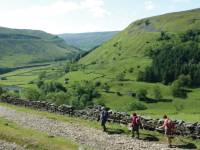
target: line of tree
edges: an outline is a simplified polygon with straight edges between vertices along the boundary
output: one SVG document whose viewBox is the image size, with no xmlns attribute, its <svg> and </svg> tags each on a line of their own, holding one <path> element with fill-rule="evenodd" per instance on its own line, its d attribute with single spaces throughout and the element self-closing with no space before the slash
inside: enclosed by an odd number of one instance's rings
<svg viewBox="0 0 200 150">
<path fill-rule="evenodd" d="M 162 31 L 161 36 L 158 40 L 160 46 L 151 49 L 149 54 L 153 61 L 151 65 L 152 66 L 147 67 L 144 72 L 139 72 L 138 79 L 139 81 L 156 82 L 163 82 L 164 84 L 168 84 L 173 82 L 175 80 L 181 75 L 189 75 L 191 79 L 191 85 L 194 86 L 199 86 L 200 84 L 200 44 L 199 46 L 200 38 L 200 30 L 190 30 L 180 35 L 167 36 L 168 37 L 167 39 L 162 37 L 163 36 L 167 37 L 166 36 L 166 32 L 165 35 Z"/>
</svg>

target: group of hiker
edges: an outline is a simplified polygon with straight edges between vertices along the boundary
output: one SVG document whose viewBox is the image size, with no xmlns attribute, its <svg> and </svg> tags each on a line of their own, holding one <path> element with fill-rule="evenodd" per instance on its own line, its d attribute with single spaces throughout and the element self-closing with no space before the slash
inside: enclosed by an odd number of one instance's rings
<svg viewBox="0 0 200 150">
<path fill-rule="evenodd" d="M 167 137 L 168 145 L 168 147 L 172 148 L 172 140 L 173 134 L 175 127 L 171 119 L 168 118 L 167 115 L 164 115 L 163 118 L 164 120 L 163 125 L 157 128 L 159 130 L 164 129 L 166 137 Z M 130 122 L 129 126 L 131 129 L 132 134 L 132 138 L 134 138 L 140 139 L 140 134 L 139 130 L 142 129 L 143 129 L 143 125 L 139 116 L 135 113 L 134 112 L 130 118 Z M 108 131 L 107 130 L 106 125 L 107 119 L 108 121 L 109 114 L 106 108 L 103 107 L 101 111 L 100 116 L 101 125 L 103 129 L 104 132 Z M 136 137 L 135 138 L 135 133 L 136 133 Z"/>
</svg>

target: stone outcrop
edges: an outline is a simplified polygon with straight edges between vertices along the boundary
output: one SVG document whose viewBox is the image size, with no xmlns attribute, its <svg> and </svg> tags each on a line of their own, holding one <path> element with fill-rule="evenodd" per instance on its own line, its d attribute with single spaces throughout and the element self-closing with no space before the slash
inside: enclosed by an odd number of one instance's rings
<svg viewBox="0 0 200 150">
<path fill-rule="evenodd" d="M 80 110 L 76 110 L 74 107 L 66 105 L 60 105 L 60 106 L 44 101 L 30 101 L 17 98 L 9 97 L 5 97 L 0 99 L 1 102 L 17 105 L 27 107 L 33 108 L 46 111 L 57 113 L 59 113 L 63 115 L 68 115 L 76 117 L 80 117 L 86 119 L 94 120 L 98 120 L 100 112 L 101 112 L 101 106 L 97 106 L 86 108 L 88 109 Z M 200 139 L 200 123 L 196 122 L 197 123 L 190 123 L 180 120 L 173 120 L 176 125 L 176 129 L 175 134 L 183 136 L 188 136 L 193 138 L 194 139 Z M 109 121 L 115 123 L 125 124 L 126 125 L 130 123 L 130 116 L 128 113 L 122 112 L 118 112 L 110 110 L 109 111 Z M 158 128 L 161 124 L 162 126 L 163 120 L 161 119 L 153 119 L 142 116 L 141 115 L 141 119 L 144 129 L 154 131 L 164 132 L 161 130 L 157 130 L 157 126 Z"/>
</svg>

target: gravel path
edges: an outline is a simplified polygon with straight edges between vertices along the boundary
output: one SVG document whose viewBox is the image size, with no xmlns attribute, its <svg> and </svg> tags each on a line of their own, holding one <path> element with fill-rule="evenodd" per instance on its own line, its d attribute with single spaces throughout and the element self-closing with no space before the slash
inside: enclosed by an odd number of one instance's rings
<svg viewBox="0 0 200 150">
<path fill-rule="evenodd" d="M 10 143 L 5 141 L 0 140 L 0 150 L 25 150 L 23 148 L 19 146 L 14 143 Z"/>
<path fill-rule="evenodd" d="M 131 139 L 130 137 L 123 135 L 109 135 L 99 130 L 71 123 L 66 123 L 49 119 L 44 117 L 27 113 L 23 112 L 18 112 L 18 111 L 3 107 L 0 106 L 0 117 L 3 117 L 11 121 L 15 122 L 23 127 L 35 129 L 39 131 L 45 132 L 51 135 L 58 136 L 62 136 L 71 139 L 71 140 L 80 144 L 86 145 L 94 149 L 101 150 L 167 150 L 167 145 L 163 144 L 160 144 L 152 142 L 147 142 L 140 140 Z"/>
</svg>

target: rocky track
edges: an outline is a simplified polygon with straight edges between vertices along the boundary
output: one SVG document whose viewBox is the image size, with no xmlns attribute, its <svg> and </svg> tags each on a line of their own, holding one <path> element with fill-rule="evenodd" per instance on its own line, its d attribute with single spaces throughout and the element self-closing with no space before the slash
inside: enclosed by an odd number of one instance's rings
<svg viewBox="0 0 200 150">
<path fill-rule="evenodd" d="M 136 140 L 124 135 L 109 135 L 99 130 L 72 123 L 66 123 L 50 119 L 37 115 L 35 115 L 23 112 L 18 112 L 18 111 L 3 107 L 0 106 L 0 117 L 3 117 L 11 121 L 13 121 L 23 127 L 35 129 L 39 131 L 45 132 L 49 134 L 49 135 L 60 136 L 64 137 L 80 144 L 86 145 L 93 149 L 102 150 L 168 150 L 167 145 L 163 144 L 160 144 L 152 142 L 148 142 L 140 140 Z"/>
<path fill-rule="evenodd" d="M 0 140 L 0 150 L 25 150 L 23 148 L 19 146 L 14 143 L 10 143 L 5 141 Z"/>
</svg>

